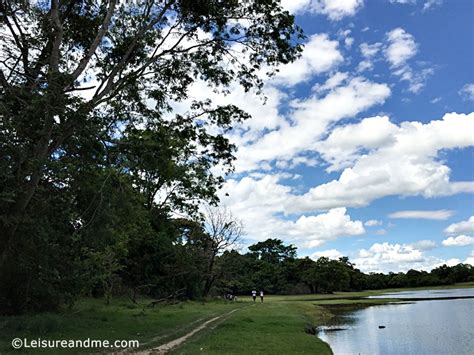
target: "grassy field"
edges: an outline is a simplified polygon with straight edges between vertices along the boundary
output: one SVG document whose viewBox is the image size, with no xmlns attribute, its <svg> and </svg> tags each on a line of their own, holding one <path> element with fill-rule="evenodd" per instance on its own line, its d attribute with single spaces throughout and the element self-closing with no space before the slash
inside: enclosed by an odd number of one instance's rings
<svg viewBox="0 0 474 355">
<path fill-rule="evenodd" d="M 313 326 L 325 319 L 329 314 L 323 307 L 315 306 L 310 302 L 303 301 L 289 302 L 279 300 L 275 297 L 267 299 L 263 304 L 259 302 L 246 305 L 233 314 L 227 319 L 207 329 L 181 347 L 170 353 L 173 354 L 246 354 L 250 353 L 255 354 L 332 354 L 329 346 L 318 338 L 304 332 L 305 326 L 309 325 Z"/>
<path fill-rule="evenodd" d="M 239 302 L 210 301 L 205 303 L 189 302 L 151 308 L 144 306 L 150 301 L 144 300 L 142 305 L 136 305 L 125 299 L 113 300 L 110 305 L 105 305 L 104 300 L 92 299 L 83 299 L 71 309 L 65 309 L 59 312 L 11 317 L 0 317 L 0 354 L 31 353 L 57 354 L 78 353 L 82 351 L 58 349 L 13 351 L 10 343 L 13 338 L 42 339 L 104 339 L 111 340 L 134 339 L 139 340 L 142 349 L 150 349 L 186 334 L 205 321 L 217 316 L 226 314 L 235 309 L 239 310 L 218 320 L 188 340 L 185 344 L 174 350 L 172 354 L 246 354 L 250 351 L 257 354 L 285 353 L 292 354 L 316 353 L 321 354 L 330 354 L 331 350 L 327 345 L 316 337 L 305 333 L 305 327 L 324 324 L 332 315 L 330 306 L 358 306 L 381 304 L 397 300 L 392 298 L 366 299 L 362 297 L 409 289 L 390 289 L 386 290 L 355 292 L 342 292 L 326 295 L 268 296 L 263 304 L 251 302 L 250 297 L 240 297 Z M 435 289 L 474 287 L 474 282 L 456 285 L 430 288 Z"/>
<path fill-rule="evenodd" d="M 105 339 L 109 340 L 138 339 L 142 346 L 151 347 L 171 340 L 188 332 L 201 322 L 234 309 L 235 305 L 223 302 L 183 302 L 179 304 L 152 308 L 136 305 L 127 300 L 114 300 L 107 306 L 103 300 L 93 299 L 83 299 L 70 310 L 63 310 L 59 312 L 11 317 L 0 317 L 0 355 L 13 353 L 11 342 L 13 338 L 42 339 Z M 55 351 L 48 349 L 47 351 L 31 350 L 15 351 L 14 353 L 34 353 L 64 354 L 64 349 Z M 73 351 L 68 349 L 67 353 L 79 353 L 79 350 Z"/>
</svg>

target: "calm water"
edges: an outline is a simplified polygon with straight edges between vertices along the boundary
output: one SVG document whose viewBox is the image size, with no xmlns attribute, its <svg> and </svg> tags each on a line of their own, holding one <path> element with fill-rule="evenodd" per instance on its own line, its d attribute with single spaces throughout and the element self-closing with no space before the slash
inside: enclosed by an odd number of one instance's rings
<svg viewBox="0 0 474 355">
<path fill-rule="evenodd" d="M 456 355 L 467 354 L 474 355 L 474 299 L 460 299 L 456 300 L 441 300 L 419 301 L 409 304 L 401 304 L 374 306 L 341 313 L 333 321 L 331 326 L 346 329 L 337 331 L 322 331 L 317 335 L 330 345 L 335 355 L 342 354 L 366 354 L 370 355 L 379 354 L 430 354 Z M 474 289 L 455 289 L 451 290 L 435 290 L 394 293 L 389 296 L 400 298 L 470 296 L 474 296 Z M 385 329 L 379 329 L 379 325 L 384 325 Z"/>
</svg>

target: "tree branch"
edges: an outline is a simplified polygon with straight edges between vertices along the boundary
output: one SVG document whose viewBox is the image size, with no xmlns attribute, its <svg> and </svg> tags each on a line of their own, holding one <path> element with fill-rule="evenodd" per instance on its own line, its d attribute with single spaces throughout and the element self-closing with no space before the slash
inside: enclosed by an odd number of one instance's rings
<svg viewBox="0 0 474 355">
<path fill-rule="evenodd" d="M 95 52 L 102 39 L 108 30 L 110 23 L 116 4 L 116 0 L 110 0 L 107 12 L 105 16 L 101 26 L 96 36 L 92 42 L 85 56 L 81 60 L 76 68 L 71 75 L 71 79 L 72 83 L 69 85 L 73 85 L 74 82 L 80 75 L 84 70 Z"/>
</svg>

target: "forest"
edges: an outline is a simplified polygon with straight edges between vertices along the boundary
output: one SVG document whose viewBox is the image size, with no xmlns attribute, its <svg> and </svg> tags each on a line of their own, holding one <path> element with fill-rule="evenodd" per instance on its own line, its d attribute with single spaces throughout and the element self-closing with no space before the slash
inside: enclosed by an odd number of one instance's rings
<svg viewBox="0 0 474 355">
<path fill-rule="evenodd" d="M 194 299 L 221 295 L 225 293 L 246 294 L 254 287 L 273 294 L 326 293 L 338 291 L 445 284 L 474 280 L 474 270 L 470 265 L 442 266 L 429 272 L 411 271 L 394 274 L 363 274 L 346 257 L 338 260 L 298 258 L 296 247 L 282 243 L 279 236 L 251 245 L 244 254 L 237 251 L 244 232 L 237 218 L 218 204 L 217 192 L 232 169 L 235 147 L 225 135 L 249 115 L 243 109 L 232 105 L 218 105 L 209 100 L 189 102 L 188 88 L 199 79 L 223 96 L 233 83 L 259 94 L 265 77 L 274 75 L 278 65 L 294 61 L 301 54 L 304 35 L 290 14 L 274 0 L 248 2 L 179 0 L 145 1 L 140 6 L 118 1 L 53 0 L 49 1 L 0 1 L 2 22 L 0 89 L 0 314 L 9 314 L 53 310 L 87 296 L 110 298 L 127 294 L 133 302 L 138 297 Z M 175 113 L 174 108 L 179 102 L 188 104 L 186 113 Z M 224 174 L 214 173 L 217 166 Z"/>
</svg>

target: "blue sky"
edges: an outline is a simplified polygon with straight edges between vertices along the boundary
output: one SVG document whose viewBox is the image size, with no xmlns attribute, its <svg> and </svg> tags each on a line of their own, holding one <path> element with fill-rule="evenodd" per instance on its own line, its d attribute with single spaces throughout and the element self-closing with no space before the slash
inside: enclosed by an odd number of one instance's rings
<svg viewBox="0 0 474 355">
<path fill-rule="evenodd" d="M 253 115 L 229 137 L 238 147 L 235 175 L 229 176 L 222 192 L 222 202 L 245 224 L 248 244 L 268 238 L 279 238 L 298 247 L 299 255 L 316 258 L 322 255 L 332 257 L 346 255 L 364 271 L 405 271 L 411 268 L 430 269 L 440 264 L 474 263 L 474 111 L 474 2 L 466 0 L 284 0 L 281 4 L 296 15 L 297 22 L 304 30 L 308 38 L 303 56 L 294 63 L 281 67 L 279 75 L 266 81 L 265 94 L 268 99 L 265 105 L 252 93 L 245 93 L 235 85 L 228 96 L 213 95 L 205 85 L 196 85 L 190 97 L 209 96 L 217 103 L 237 103 Z"/>
</svg>

